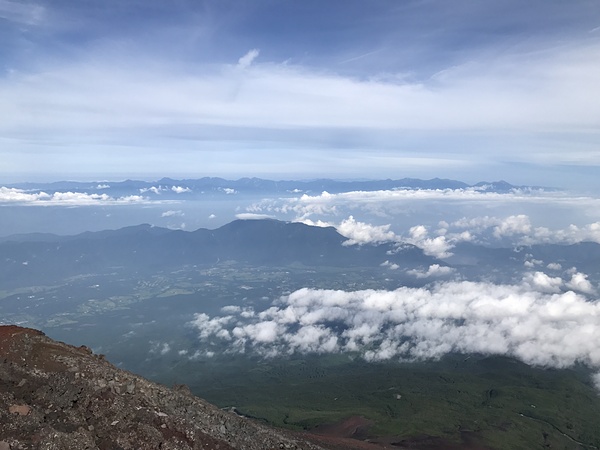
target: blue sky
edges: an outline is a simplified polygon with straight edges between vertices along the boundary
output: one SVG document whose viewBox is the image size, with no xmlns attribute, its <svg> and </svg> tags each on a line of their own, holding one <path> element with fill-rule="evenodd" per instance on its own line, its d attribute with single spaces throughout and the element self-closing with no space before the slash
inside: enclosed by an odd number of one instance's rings
<svg viewBox="0 0 600 450">
<path fill-rule="evenodd" d="M 445 177 L 471 182 L 504 178 L 511 182 L 591 189 L 600 188 L 600 3 L 596 1 L 444 1 L 440 0 L 400 1 L 158 1 L 152 0 L 24 1 L 0 0 L 0 182 L 65 179 L 104 179 L 221 176 L 228 178 L 257 175 L 267 178 L 360 178 Z"/>
</svg>

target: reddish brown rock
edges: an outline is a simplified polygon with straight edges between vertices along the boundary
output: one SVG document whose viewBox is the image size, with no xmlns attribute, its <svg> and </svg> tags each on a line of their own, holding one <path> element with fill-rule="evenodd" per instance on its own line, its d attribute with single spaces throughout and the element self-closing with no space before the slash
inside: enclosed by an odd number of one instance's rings
<svg viewBox="0 0 600 450">
<path fill-rule="evenodd" d="M 10 406 L 9 407 L 9 413 L 12 414 L 16 414 L 24 416 L 30 415 L 29 414 L 31 410 L 30 406 L 24 405 L 12 405 Z"/>
<path fill-rule="evenodd" d="M 76 450 L 84 448 L 91 450 L 120 449 L 124 450 L 145 449 L 185 450 L 190 449 L 250 450 L 276 449 L 316 450 L 324 448 L 305 440 L 302 436 L 278 430 L 222 410 L 194 396 L 186 389 L 169 389 L 117 368 L 91 352 L 87 347 L 75 347 L 51 340 L 39 331 L 12 326 L 0 326 L 0 440 L 0 450 L 19 449 Z"/>
</svg>

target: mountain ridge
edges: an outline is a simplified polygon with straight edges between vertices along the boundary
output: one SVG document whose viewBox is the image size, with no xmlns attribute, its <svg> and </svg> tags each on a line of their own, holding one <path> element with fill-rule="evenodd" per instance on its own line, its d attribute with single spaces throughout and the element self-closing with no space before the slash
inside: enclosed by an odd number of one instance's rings
<svg viewBox="0 0 600 450">
<path fill-rule="evenodd" d="M 42 242 L 38 234 L 32 242 L 21 236 L 18 241 L 5 240 L 0 242 L 0 251 L 4 257 L 0 262 L 0 280 L 7 286 L 13 286 L 21 280 L 35 279 L 40 283 L 51 280 L 89 273 L 105 273 L 117 267 L 130 272 L 164 271 L 191 265 L 213 265 L 226 261 L 233 261 L 244 264 L 275 266 L 298 264 L 309 266 L 378 267 L 386 261 L 411 268 L 435 263 L 444 264 L 436 259 L 426 255 L 418 247 L 408 244 L 385 243 L 373 245 L 342 245 L 348 240 L 331 227 L 316 227 L 294 222 L 284 222 L 271 219 L 255 220 L 237 220 L 213 230 L 202 228 L 192 232 L 141 225 L 97 232 L 87 232 L 72 236 L 54 237 Z"/>
<path fill-rule="evenodd" d="M 86 346 L 74 347 L 51 339 L 38 330 L 10 325 L 0 326 L 0 449 L 35 448 L 53 450 L 102 450 L 150 448 L 172 450 L 201 449 L 244 450 L 274 449 L 319 450 L 323 448 L 310 442 L 298 435 L 271 428 L 228 411 L 224 411 L 193 395 L 183 386 L 172 389 L 151 382 L 141 377 L 114 367 L 100 355 L 95 355 Z"/>
<path fill-rule="evenodd" d="M 66 190 L 76 192 L 96 191 L 122 195 L 143 194 L 151 193 L 164 196 L 188 194 L 195 192 L 228 194 L 239 193 L 300 193 L 319 194 L 323 192 L 338 193 L 352 191 L 369 191 L 403 189 L 476 189 L 483 192 L 508 192 L 514 189 L 533 189 L 556 190 L 553 187 L 514 185 L 502 180 L 489 182 L 485 181 L 470 184 L 457 180 L 441 178 L 424 179 L 412 178 L 369 180 L 338 180 L 325 178 L 310 180 L 272 180 L 253 177 L 230 180 L 218 177 L 211 177 L 176 179 L 164 177 L 158 180 L 150 181 L 129 179 L 122 181 L 58 181 L 45 183 L 35 182 L 12 183 L 6 186 L 10 188 L 33 190 Z"/>
</svg>

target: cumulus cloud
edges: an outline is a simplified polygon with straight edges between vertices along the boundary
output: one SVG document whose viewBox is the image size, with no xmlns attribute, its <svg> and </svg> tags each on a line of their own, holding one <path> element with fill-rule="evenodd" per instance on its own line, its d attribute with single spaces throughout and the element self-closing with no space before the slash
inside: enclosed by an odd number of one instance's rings
<svg viewBox="0 0 600 450">
<path fill-rule="evenodd" d="M 178 194 L 190 192 L 192 192 L 192 191 L 189 187 L 177 186 L 172 186 L 171 189 L 174 192 Z"/>
<path fill-rule="evenodd" d="M 42 191 L 33 192 L 15 188 L 0 187 L 0 204 L 5 203 L 29 205 L 44 205 L 81 206 L 104 204 L 107 205 L 114 205 L 140 203 L 147 201 L 145 197 L 134 195 L 119 197 L 112 197 L 107 194 L 91 194 L 79 192 L 54 192 L 52 195 Z"/>
<path fill-rule="evenodd" d="M 441 277 L 450 275 L 456 271 L 451 267 L 445 266 L 441 266 L 438 264 L 434 264 L 429 266 L 427 270 L 422 270 L 416 269 L 408 270 L 407 273 L 416 277 L 420 279 L 434 277 Z"/>
<path fill-rule="evenodd" d="M 341 234 L 349 239 L 343 245 L 349 245 L 371 243 L 380 243 L 397 241 L 398 237 L 393 232 L 389 230 L 390 225 L 375 226 L 365 223 L 356 221 L 352 215 L 347 219 L 342 221 L 336 228 L 340 234 Z"/>
<path fill-rule="evenodd" d="M 349 239 L 342 244 L 345 245 L 382 244 L 380 243 L 391 242 L 399 243 L 406 242 L 421 248 L 425 254 L 439 258 L 445 258 L 453 255 L 449 251 L 455 244 L 449 240 L 444 236 L 430 237 L 427 228 L 421 225 L 413 227 L 409 230 L 409 236 L 405 237 L 396 234 L 390 230 L 390 224 L 376 226 L 363 222 L 357 221 L 353 216 L 349 216 L 349 218 L 342 221 L 338 224 L 319 220 L 315 221 L 308 219 L 302 219 L 297 221 L 313 226 L 326 227 L 333 226 L 340 234 Z M 454 242 L 458 241 L 455 237 Z"/>
<path fill-rule="evenodd" d="M 586 241 L 600 243 L 600 222 L 595 222 L 579 226 L 572 224 L 565 228 L 552 230 L 546 227 L 533 227 L 530 217 L 524 214 L 512 215 L 503 218 L 486 216 L 470 218 L 462 218 L 447 225 L 446 232 L 458 229 L 467 229 L 471 235 L 477 235 L 480 240 L 485 240 L 485 234 L 491 234 L 495 239 L 511 238 L 515 243 L 525 245 L 558 243 L 559 244 L 572 244 Z"/>
<path fill-rule="evenodd" d="M 165 192 L 169 190 L 167 187 L 159 186 L 152 186 L 148 188 L 140 188 L 139 190 L 141 194 L 149 192 L 156 194 L 161 194 L 161 192 Z"/>
<path fill-rule="evenodd" d="M 531 224 L 528 216 L 524 215 L 517 215 L 513 216 L 509 216 L 498 225 L 494 228 L 493 235 L 499 238 L 505 236 L 511 236 L 516 234 L 520 234 L 524 235 L 530 233 L 531 229 Z"/>
<path fill-rule="evenodd" d="M 567 243 L 576 243 L 586 241 L 600 243 L 600 222 L 594 222 L 583 226 L 571 225 L 565 229 L 556 231 L 549 239 L 546 235 L 546 228 L 541 228 L 537 229 L 538 233 L 534 236 L 539 242 L 544 242 L 548 240 L 552 240 Z"/>
<path fill-rule="evenodd" d="M 556 293 L 560 292 L 563 282 L 562 278 L 558 277 L 551 277 L 546 274 L 538 271 L 534 273 L 527 273 L 523 279 L 524 283 L 530 286 L 530 288 L 534 289 L 541 292 L 552 293 Z"/>
<path fill-rule="evenodd" d="M 53 197 L 45 192 L 28 192 L 24 190 L 15 188 L 9 188 L 2 186 L 4 187 L 0 187 L 0 202 L 7 202 L 24 203 L 35 202 L 41 200 L 48 200 Z"/>
<path fill-rule="evenodd" d="M 520 284 L 500 285 L 483 282 L 451 281 L 431 285 L 425 288 L 402 287 L 394 291 L 368 290 L 349 292 L 334 290 L 301 289 L 281 298 L 263 311 L 250 310 L 233 307 L 222 310 L 228 315 L 212 318 L 205 314 L 196 314 L 191 324 L 207 347 L 223 345 L 231 352 L 257 352 L 265 356 L 287 355 L 297 353 L 321 353 L 358 352 L 368 361 L 393 359 L 436 359 L 451 352 L 488 354 L 510 356 L 532 365 L 562 368 L 581 363 L 600 370 L 600 304 L 572 291 L 559 291 L 560 281 L 540 273 L 534 273 Z"/>
<path fill-rule="evenodd" d="M 391 270 L 396 270 L 400 268 L 400 267 L 398 264 L 394 263 L 392 263 L 388 260 L 387 260 L 380 264 L 381 267 L 386 267 L 390 269 Z"/>
<path fill-rule="evenodd" d="M 343 245 L 377 244 L 387 242 L 399 242 L 400 238 L 393 232 L 389 230 L 390 225 L 375 226 L 367 223 L 356 221 L 353 216 L 349 216 L 348 219 L 343 220 L 337 225 L 331 222 L 317 221 L 313 221 L 309 219 L 300 220 L 298 221 L 310 226 L 327 227 L 335 227 L 340 234 L 348 239 Z"/>
<path fill-rule="evenodd" d="M 409 243 L 413 244 L 422 249 L 425 254 L 439 258 L 447 258 L 453 255 L 450 251 L 454 246 L 454 243 L 449 240 L 445 235 L 434 237 L 430 237 L 427 227 L 419 225 L 410 228 L 409 233 L 409 237 L 404 240 Z"/>
<path fill-rule="evenodd" d="M 588 279 L 588 275 L 583 273 L 577 272 L 572 274 L 571 279 L 566 285 L 569 289 L 571 289 L 587 294 L 595 294 L 596 290 L 595 289 Z"/>
</svg>

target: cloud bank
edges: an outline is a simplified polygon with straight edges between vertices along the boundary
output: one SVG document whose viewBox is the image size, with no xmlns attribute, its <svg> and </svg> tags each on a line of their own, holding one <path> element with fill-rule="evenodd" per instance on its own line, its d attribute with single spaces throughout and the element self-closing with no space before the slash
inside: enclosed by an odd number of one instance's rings
<svg viewBox="0 0 600 450">
<path fill-rule="evenodd" d="M 196 314 L 191 324 L 209 350 L 225 345 L 229 352 L 254 352 L 267 357 L 290 354 L 357 352 L 367 361 L 436 359 L 453 352 L 511 356 L 531 365 L 564 368 L 579 363 L 600 370 L 600 303 L 575 292 L 562 290 L 562 280 L 536 272 L 526 277 L 521 284 L 499 285 L 482 282 L 448 281 L 421 288 L 402 287 L 394 291 L 366 290 L 351 292 L 332 290 L 301 289 L 281 298 L 262 311 L 236 306 L 224 307 L 222 316 L 212 317 L 205 314 Z"/>
<path fill-rule="evenodd" d="M 14 188 L 0 187 L 0 205 L 5 204 L 35 205 L 40 206 L 47 206 L 51 205 L 64 206 L 71 206 L 108 205 L 124 205 L 147 202 L 147 198 L 137 195 L 132 195 L 120 197 L 112 197 L 107 194 L 90 194 L 82 192 L 55 192 L 51 194 L 41 191 L 33 192 L 21 189 Z"/>
<path fill-rule="evenodd" d="M 292 220 L 315 226 L 332 226 L 348 239 L 345 245 L 360 245 L 387 242 L 406 242 L 420 247 L 426 254 L 440 258 L 446 258 L 452 255 L 452 248 L 459 242 L 499 245 L 572 244 L 587 241 L 600 243 L 600 222 L 570 224 L 563 228 L 552 229 L 546 226 L 537 226 L 529 215 L 522 213 L 510 214 L 503 216 L 464 216 L 457 220 L 441 220 L 433 225 L 415 224 L 404 230 L 393 230 L 392 223 L 375 225 L 356 219 L 354 215 L 377 220 L 406 221 L 406 217 L 422 212 L 426 216 L 428 204 L 434 210 L 449 212 L 447 203 L 452 202 L 453 208 L 451 214 L 458 210 L 470 213 L 497 207 L 499 211 L 530 210 L 540 210 L 540 206 L 552 212 L 542 219 L 554 224 L 556 220 L 556 214 L 560 214 L 563 224 L 573 211 L 586 212 L 584 220 L 594 216 L 594 212 L 600 208 L 600 200 L 593 197 L 573 196 L 567 193 L 515 189 L 507 193 L 483 192 L 475 188 L 461 189 L 402 189 L 371 191 L 355 191 L 333 194 L 326 192 L 316 195 L 305 194 L 299 197 L 263 200 L 247 207 L 247 211 L 257 214 L 265 213 L 292 216 Z M 338 216 L 347 214 L 348 219 L 338 220 Z"/>
<path fill-rule="evenodd" d="M 327 192 L 315 195 L 305 194 L 299 197 L 280 199 L 276 201 L 268 200 L 251 205 L 257 209 L 269 209 L 284 213 L 292 213 L 297 215 L 298 219 L 306 219 L 313 215 L 335 214 L 342 208 L 364 211 L 383 217 L 398 211 L 400 206 L 410 205 L 415 202 L 433 201 L 446 202 L 454 202 L 459 205 L 470 204 L 476 205 L 515 204 L 529 205 L 536 204 L 567 205 L 580 205 L 584 207 L 600 207 L 600 199 L 592 197 L 575 196 L 562 192 L 549 192 L 541 190 L 530 190 L 526 191 L 515 189 L 507 193 L 489 192 L 483 192 L 475 188 L 464 189 L 400 189 L 369 191 L 352 191 L 334 194 Z M 473 225 L 485 225 L 482 223 L 474 223 Z"/>
</svg>

